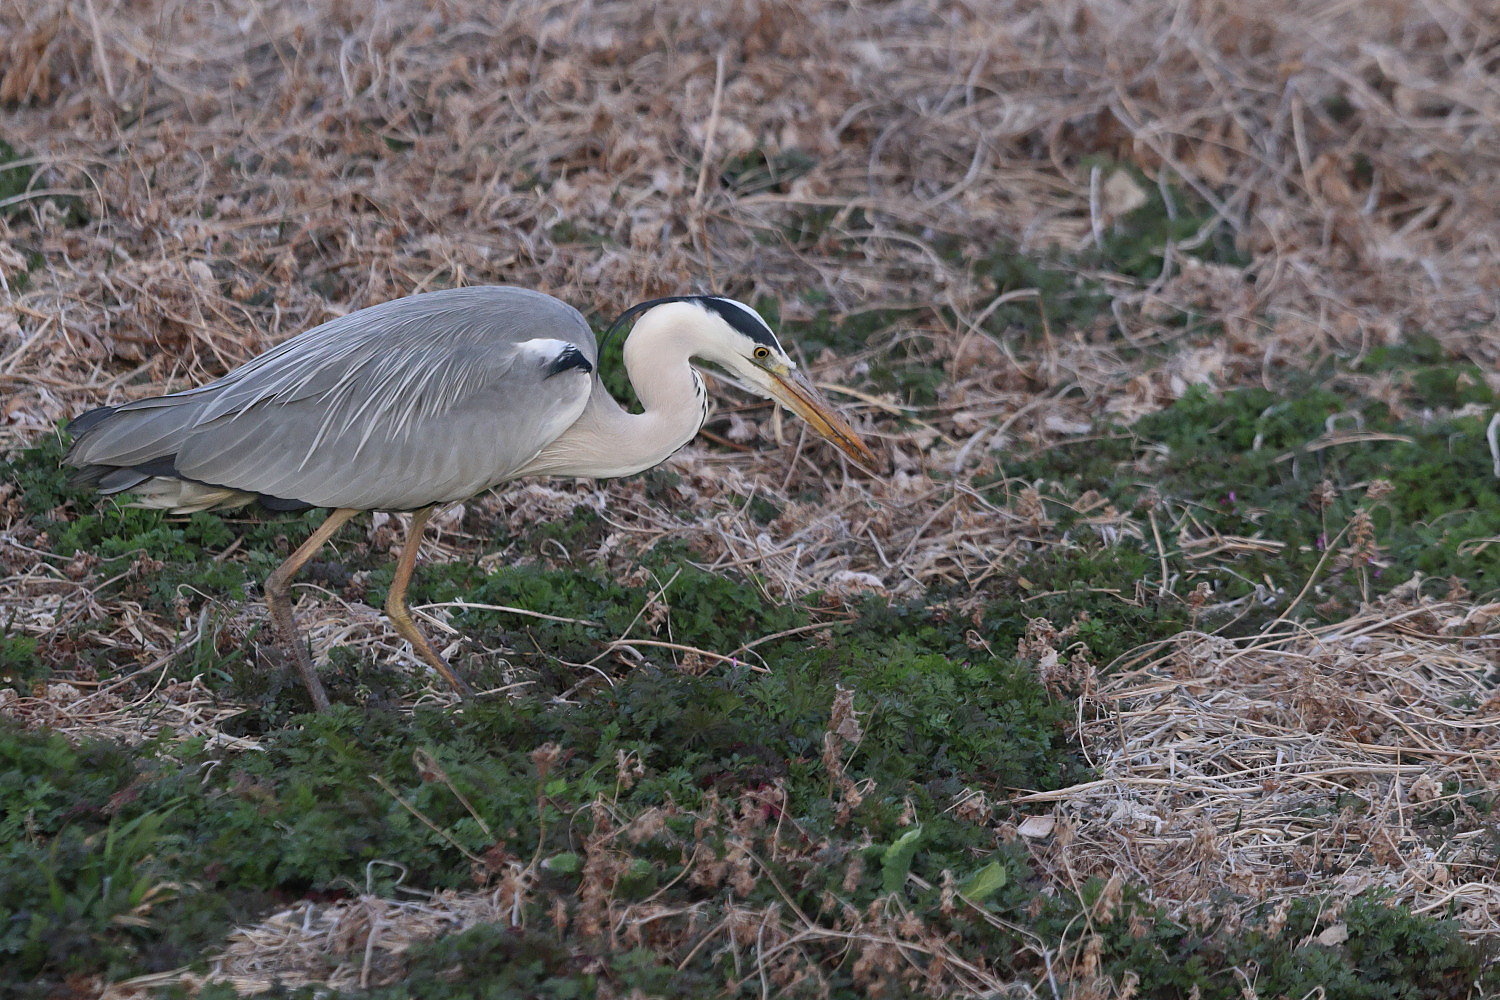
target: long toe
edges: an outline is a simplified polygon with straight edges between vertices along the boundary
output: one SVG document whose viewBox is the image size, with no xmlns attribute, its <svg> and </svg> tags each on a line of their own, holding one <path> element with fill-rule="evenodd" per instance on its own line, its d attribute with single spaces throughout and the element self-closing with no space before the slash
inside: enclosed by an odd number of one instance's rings
<svg viewBox="0 0 1500 1000">
<path fill-rule="evenodd" d="M 277 669 L 284 669 L 289 665 L 295 667 L 304 687 L 308 693 L 314 710 L 320 712 L 328 711 L 331 706 L 330 700 L 308 652 L 295 638 L 292 642 L 278 641 L 263 649 Z"/>
<path fill-rule="evenodd" d="M 472 686 L 439 656 L 436 661 L 431 664 L 458 694 L 462 699 L 467 700 L 474 698 L 477 693 Z"/>
</svg>

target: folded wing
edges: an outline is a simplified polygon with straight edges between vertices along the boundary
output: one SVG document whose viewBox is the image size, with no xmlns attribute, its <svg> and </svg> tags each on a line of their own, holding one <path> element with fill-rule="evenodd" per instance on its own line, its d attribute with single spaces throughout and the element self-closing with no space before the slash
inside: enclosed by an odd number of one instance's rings
<svg viewBox="0 0 1500 1000">
<path fill-rule="evenodd" d="M 582 315 L 557 299 L 525 289 L 478 286 L 408 297 L 341 317 L 290 340 L 205 387 L 86 413 L 71 425 L 77 439 L 65 460 L 81 468 L 75 478 L 109 492 L 138 491 L 149 505 L 197 508 L 260 499 L 270 507 L 327 506 L 366 509 L 409 509 L 468 497 L 510 477 L 579 417 L 587 400 L 597 356 L 593 337 Z"/>
</svg>

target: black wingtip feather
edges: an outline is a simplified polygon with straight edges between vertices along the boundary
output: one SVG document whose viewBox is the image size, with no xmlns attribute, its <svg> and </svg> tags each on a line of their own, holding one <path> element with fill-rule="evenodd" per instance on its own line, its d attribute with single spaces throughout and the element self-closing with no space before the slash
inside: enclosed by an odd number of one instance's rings
<svg viewBox="0 0 1500 1000">
<path fill-rule="evenodd" d="M 149 478 L 158 477 L 181 478 L 175 470 L 175 454 L 128 466 L 93 464 L 81 466 L 70 473 L 67 481 L 70 486 L 93 487 L 105 493 L 112 493 L 125 491 Z"/>
<path fill-rule="evenodd" d="M 315 505 L 297 500 L 285 499 L 263 494 L 257 494 L 256 500 L 261 507 L 269 511 L 278 512 L 296 512 L 311 509 Z"/>
<path fill-rule="evenodd" d="M 119 408 L 114 406 L 102 406 L 85 412 L 68 423 L 65 428 L 67 432 L 76 438 L 112 415 Z"/>
<path fill-rule="evenodd" d="M 88 465 L 77 468 L 68 475 L 66 482 L 69 487 L 96 487 L 102 478 L 117 467 L 98 465 Z"/>
</svg>

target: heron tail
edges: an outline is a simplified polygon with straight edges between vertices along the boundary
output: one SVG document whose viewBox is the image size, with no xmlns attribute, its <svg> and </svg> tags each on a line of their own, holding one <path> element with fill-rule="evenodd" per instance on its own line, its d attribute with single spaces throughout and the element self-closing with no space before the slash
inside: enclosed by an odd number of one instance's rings
<svg viewBox="0 0 1500 1000">
<path fill-rule="evenodd" d="M 75 437 L 62 463 L 76 467 L 69 477 L 69 485 L 90 487 L 107 496 L 127 492 L 137 495 L 134 506 L 167 509 L 178 513 L 241 506 L 259 499 L 255 494 L 187 480 L 178 473 L 175 462 L 179 447 L 197 420 L 202 404 L 198 399 L 164 396 L 90 410 L 71 421 L 66 428 Z"/>
</svg>

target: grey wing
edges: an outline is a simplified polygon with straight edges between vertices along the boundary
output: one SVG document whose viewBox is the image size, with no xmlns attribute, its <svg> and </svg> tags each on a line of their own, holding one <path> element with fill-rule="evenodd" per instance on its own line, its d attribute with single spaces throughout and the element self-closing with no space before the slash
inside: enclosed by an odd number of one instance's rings
<svg viewBox="0 0 1500 1000">
<path fill-rule="evenodd" d="M 159 476 L 169 456 L 170 474 L 204 484 L 318 506 L 370 509 L 409 509 L 468 497 L 510 477 L 578 418 L 588 398 L 597 348 L 583 316 L 554 298 L 522 289 L 483 286 L 403 298 L 345 316 L 292 339 L 206 387 L 124 406 L 84 428 L 68 460 L 77 465 L 133 465 Z"/>
</svg>

